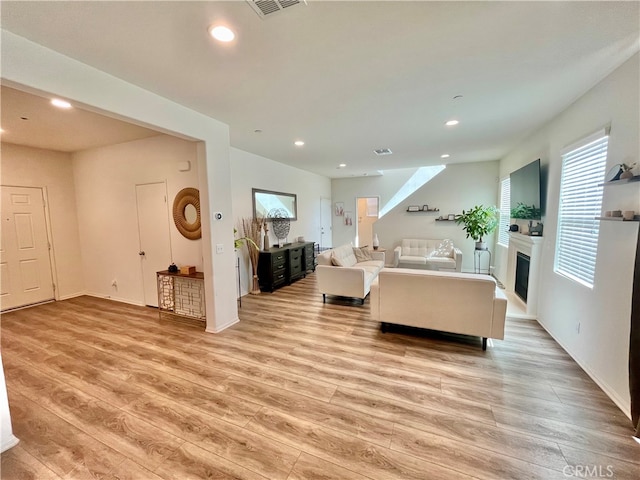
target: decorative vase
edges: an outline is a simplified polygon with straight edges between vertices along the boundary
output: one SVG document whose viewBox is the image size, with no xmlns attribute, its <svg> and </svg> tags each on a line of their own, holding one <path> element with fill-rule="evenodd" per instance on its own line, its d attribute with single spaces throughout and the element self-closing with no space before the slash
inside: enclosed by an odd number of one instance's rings
<svg viewBox="0 0 640 480">
<path fill-rule="evenodd" d="M 263 243 L 263 250 L 267 251 L 270 247 L 270 240 L 267 232 L 269 231 L 265 229 L 265 231 Z"/>
<path fill-rule="evenodd" d="M 621 173 L 619 178 L 622 180 L 625 179 L 629 179 L 634 177 L 634 176 L 631 170 L 626 170 L 622 174 Z"/>
<path fill-rule="evenodd" d="M 375 249 L 376 251 L 379 247 L 379 242 L 378 235 L 376 234 L 374 234 L 373 240 L 372 242 L 374 251 Z"/>
</svg>

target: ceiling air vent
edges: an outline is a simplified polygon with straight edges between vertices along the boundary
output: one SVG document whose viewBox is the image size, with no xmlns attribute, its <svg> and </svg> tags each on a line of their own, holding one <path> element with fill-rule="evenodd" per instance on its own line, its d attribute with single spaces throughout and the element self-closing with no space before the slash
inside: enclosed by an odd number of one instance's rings
<svg viewBox="0 0 640 480">
<path fill-rule="evenodd" d="M 378 149 L 374 150 L 374 153 L 379 156 L 390 155 L 392 154 L 392 151 L 388 148 L 380 148 L 382 149 Z"/>
<path fill-rule="evenodd" d="M 306 5 L 306 0 L 246 0 L 261 18 L 280 12 L 283 10 L 296 5 Z"/>
</svg>

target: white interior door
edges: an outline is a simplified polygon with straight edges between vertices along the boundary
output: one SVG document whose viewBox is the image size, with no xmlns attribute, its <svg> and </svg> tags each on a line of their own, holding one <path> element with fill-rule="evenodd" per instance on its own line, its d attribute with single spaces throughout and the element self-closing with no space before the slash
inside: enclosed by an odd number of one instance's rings
<svg viewBox="0 0 640 480">
<path fill-rule="evenodd" d="M 158 307 L 156 272 L 166 270 L 172 261 L 171 249 L 169 216 L 168 211 L 166 182 L 155 183 L 136 185 L 136 193 L 140 246 L 139 256 L 141 261 L 145 304 L 151 306 Z"/>
<path fill-rule="evenodd" d="M 320 234 L 319 245 L 321 250 L 331 248 L 332 244 L 332 207 L 330 198 L 321 197 L 320 220 Z"/>
<path fill-rule="evenodd" d="M 41 188 L 1 186 L 1 209 L 2 221 L 0 237 L 0 304 L 3 311 L 9 309 L 42 302 L 54 299 L 54 286 L 49 251 L 50 247 L 48 239 L 43 192 Z"/>
</svg>

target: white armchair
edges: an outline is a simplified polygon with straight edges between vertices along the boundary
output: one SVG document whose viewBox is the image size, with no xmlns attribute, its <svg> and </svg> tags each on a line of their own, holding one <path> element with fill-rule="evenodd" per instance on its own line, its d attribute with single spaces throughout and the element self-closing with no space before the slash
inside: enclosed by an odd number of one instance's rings
<svg viewBox="0 0 640 480">
<path fill-rule="evenodd" d="M 462 251 L 454 246 L 452 241 L 447 239 L 443 240 L 431 239 L 402 239 L 401 244 L 394 249 L 394 256 L 393 267 L 448 271 L 455 271 L 460 272 L 462 267 Z"/>
</svg>

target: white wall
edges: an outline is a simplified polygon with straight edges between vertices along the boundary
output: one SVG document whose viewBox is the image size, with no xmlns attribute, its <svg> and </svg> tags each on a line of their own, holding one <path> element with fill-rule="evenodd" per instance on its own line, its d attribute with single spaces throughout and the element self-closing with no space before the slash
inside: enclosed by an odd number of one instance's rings
<svg viewBox="0 0 640 480">
<path fill-rule="evenodd" d="M 253 217 L 252 202 L 252 188 L 255 188 L 297 194 L 297 214 L 298 220 L 290 222 L 289 242 L 294 241 L 295 237 L 304 236 L 306 241 L 318 242 L 320 237 L 320 197 L 330 197 L 331 191 L 331 182 L 329 178 L 282 164 L 266 158 L 231 147 L 231 169 L 233 216 L 233 222 L 242 237 L 241 219 Z M 250 265 L 244 246 L 239 252 L 241 261 L 241 280 L 243 295 L 248 292 Z M 269 235 L 272 245 L 277 241 L 270 229 Z"/>
<path fill-rule="evenodd" d="M 144 297 L 141 264 L 138 253 L 140 249 L 136 200 L 136 184 L 166 182 L 168 197 L 168 214 L 170 218 L 174 196 L 184 187 L 198 187 L 197 143 L 165 135 L 155 137 L 77 152 L 72 155 L 85 283 L 87 293 L 137 304 L 144 305 Z M 166 267 L 172 261 L 179 265 L 195 265 L 200 272 L 203 268 L 201 240 L 188 240 L 180 234 L 171 218 L 170 223 L 170 234 L 172 259 L 167 259 Z M 189 161 L 192 169 L 185 172 L 178 171 L 178 162 Z M 117 279 L 118 285 L 117 289 L 111 286 L 112 279 Z"/>
<path fill-rule="evenodd" d="M 379 210 L 382 210 L 395 194 L 416 171 L 415 167 L 409 169 L 403 169 L 385 170 L 384 175 L 360 177 L 332 179 L 331 184 L 333 205 L 338 202 L 344 203 L 344 210 L 352 213 L 353 218 L 356 219 L 357 205 L 357 197 L 380 197 Z M 349 243 L 355 244 L 356 225 L 348 226 L 344 225 L 344 217 L 332 214 L 332 238 L 334 247 Z M 384 240 L 380 237 L 381 247 L 385 247 Z"/>
<path fill-rule="evenodd" d="M 357 239 L 356 246 L 366 246 L 373 247 L 373 228 L 378 219 L 377 215 L 372 216 L 368 216 L 368 200 L 376 197 L 371 197 L 363 198 L 361 197 L 357 199 L 357 213 L 354 215 L 353 222 L 357 222 Z"/>
<path fill-rule="evenodd" d="M 75 189 L 70 154 L 3 143 L 1 153 L 2 185 L 40 187 L 46 188 L 53 252 L 55 263 L 56 298 L 64 299 L 83 294 L 84 284 L 80 252 L 80 241 L 76 211 Z"/>
<path fill-rule="evenodd" d="M 214 119 L 183 106 L 7 31 L 1 29 L 2 51 L 2 76 L 3 84 L 35 93 L 48 93 L 63 97 L 88 109 L 187 138 L 200 140 L 197 146 L 198 168 L 201 173 L 200 185 L 203 238 L 203 265 L 206 289 L 207 331 L 217 332 L 238 321 L 235 286 L 227 280 L 235 276 L 235 257 L 233 247 L 233 224 L 231 212 L 231 197 L 229 149 L 229 131 L 228 126 Z M 213 220 L 212 211 L 223 212 L 223 220 Z M 218 244 L 222 245 L 224 251 L 214 257 L 212 253 Z"/>
<path fill-rule="evenodd" d="M 640 131 L 639 58 L 637 54 L 540 130 L 525 141 L 500 162 L 500 172 L 503 176 L 531 161 L 541 157 L 548 170 L 548 187 L 544 234 L 545 241 L 542 262 L 538 320 L 629 416 L 630 408 L 628 381 L 628 357 L 632 282 L 638 223 L 601 222 L 599 238 L 595 282 L 592 290 L 553 272 L 557 227 L 561 170 L 561 149 L 607 125 L 611 125 L 607 169 L 617 163 L 633 163 L 639 160 Z M 640 211 L 640 194 L 637 183 L 604 189 L 603 210 L 619 209 Z M 640 173 L 636 166 L 635 173 Z"/>
<path fill-rule="evenodd" d="M 393 249 L 403 238 L 452 239 L 455 245 L 463 250 L 463 271 L 474 271 L 473 254 L 476 245 L 473 240 L 467 239 L 462 227 L 453 222 L 435 222 L 436 218 L 452 213 L 459 213 L 476 205 L 496 205 L 498 201 L 498 161 L 492 161 L 449 165 L 440 173 L 377 221 L 374 225 L 374 233 L 378 234 L 380 245 L 388 250 L 387 264 Z M 405 169 L 396 171 L 385 171 L 385 175 L 378 177 L 367 177 L 336 179 L 332 181 L 332 193 L 334 202 L 342 200 L 345 204 L 345 210 L 355 211 L 355 197 L 360 196 L 381 196 L 380 205 L 381 209 L 415 171 L 415 169 Z M 350 227 L 343 224 L 342 217 L 334 217 L 334 246 L 355 241 L 355 225 Z M 432 208 L 439 208 L 440 212 L 426 213 L 406 213 L 408 205 L 426 205 Z M 485 239 L 493 251 L 494 234 Z"/>
</svg>

